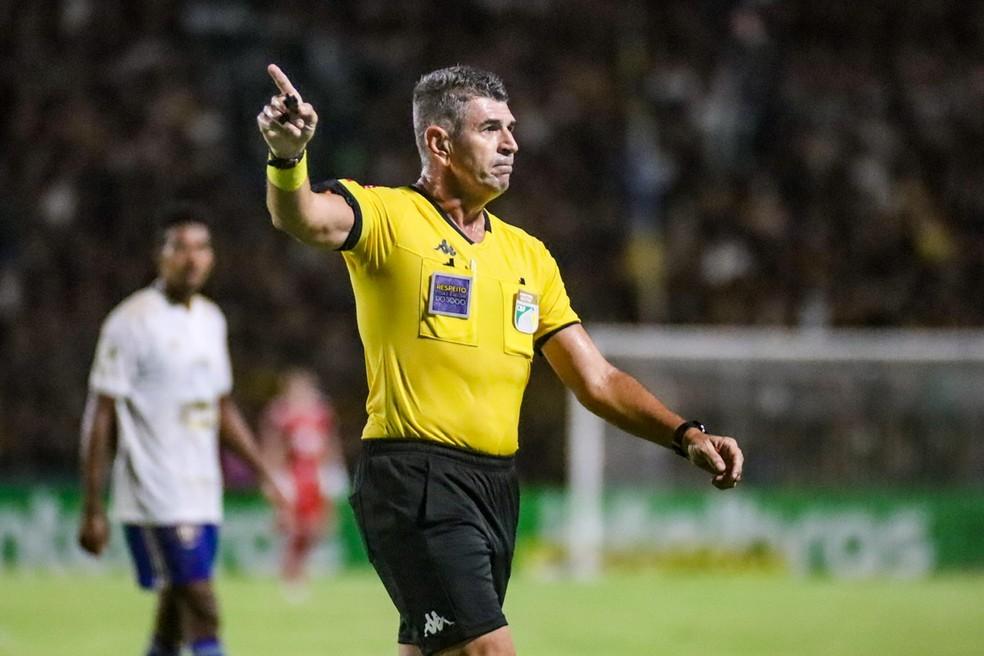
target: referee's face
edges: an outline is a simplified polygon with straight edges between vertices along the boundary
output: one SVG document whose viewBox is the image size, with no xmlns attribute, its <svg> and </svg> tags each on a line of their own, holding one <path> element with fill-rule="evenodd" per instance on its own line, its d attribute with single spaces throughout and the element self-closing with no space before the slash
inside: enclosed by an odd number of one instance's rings
<svg viewBox="0 0 984 656">
<path fill-rule="evenodd" d="M 495 197 L 501 194 L 508 188 L 515 154 L 519 149 L 513 133 L 516 121 L 506 103 L 488 98 L 472 98 L 466 105 L 458 133 L 454 136 L 449 165 L 452 173 L 462 190 L 473 195 Z"/>
<path fill-rule="evenodd" d="M 178 224 L 168 229 L 160 255 L 159 266 L 160 274 L 169 293 L 179 298 L 187 298 L 200 290 L 207 280 L 213 268 L 214 256 L 209 229 L 206 225 L 198 223 Z"/>
</svg>

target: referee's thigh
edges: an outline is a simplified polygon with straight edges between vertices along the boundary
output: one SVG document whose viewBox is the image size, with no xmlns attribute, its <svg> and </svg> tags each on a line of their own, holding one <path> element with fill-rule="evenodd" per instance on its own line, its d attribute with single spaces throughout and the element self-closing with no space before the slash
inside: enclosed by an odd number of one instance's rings
<svg viewBox="0 0 984 656">
<path fill-rule="evenodd" d="M 497 473 L 489 480 L 488 472 L 462 465 L 451 458 L 418 453 L 363 454 L 356 474 L 352 502 L 371 560 L 401 616 L 400 642 L 419 646 L 423 654 L 431 654 L 488 634 L 487 640 L 502 641 L 498 630 L 507 623 L 501 609 L 512 550 L 512 541 L 495 536 L 501 524 L 510 539 L 515 534 L 514 508 L 506 506 L 507 520 L 495 520 L 495 503 L 482 501 L 482 492 L 490 487 L 510 488 L 509 476 Z"/>
</svg>

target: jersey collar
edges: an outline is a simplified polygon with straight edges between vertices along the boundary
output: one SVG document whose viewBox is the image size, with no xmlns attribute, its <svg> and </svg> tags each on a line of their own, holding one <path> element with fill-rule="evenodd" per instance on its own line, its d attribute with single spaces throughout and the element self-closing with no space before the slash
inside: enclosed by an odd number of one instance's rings
<svg viewBox="0 0 984 656">
<path fill-rule="evenodd" d="M 180 308 L 190 311 L 197 303 L 198 297 L 198 293 L 193 294 L 187 305 L 175 300 L 168 296 L 165 290 L 165 285 L 163 279 L 157 278 L 151 283 L 150 288 L 156 290 L 162 299 L 169 307 Z"/>
<path fill-rule="evenodd" d="M 426 190 L 414 183 L 408 186 L 427 200 L 436 210 L 441 217 L 463 238 L 472 246 L 476 243 L 468 237 Z M 485 230 L 488 234 L 492 232 L 491 223 L 488 211 L 483 208 L 483 215 L 485 226 Z"/>
</svg>

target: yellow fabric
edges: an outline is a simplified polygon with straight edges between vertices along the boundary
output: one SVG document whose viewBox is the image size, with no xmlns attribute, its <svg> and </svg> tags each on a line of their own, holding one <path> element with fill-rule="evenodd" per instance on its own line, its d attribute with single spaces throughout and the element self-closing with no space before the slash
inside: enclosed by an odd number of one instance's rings
<svg viewBox="0 0 984 656">
<path fill-rule="evenodd" d="M 529 377 L 535 341 L 566 325 L 580 321 L 571 306 L 556 263 L 542 242 L 489 214 L 489 230 L 482 241 L 472 245 L 428 199 L 412 188 L 364 187 L 353 181 L 343 179 L 335 190 L 346 192 L 361 221 L 357 240 L 343 254 L 355 293 L 359 331 L 364 345 L 369 391 L 364 438 L 403 437 L 420 438 L 494 455 L 512 455 L 518 448 L 518 419 L 523 393 Z M 471 314 L 467 319 L 430 313 L 431 276 L 436 272 L 472 278 Z M 516 297 L 521 291 L 526 302 L 535 294 L 539 304 L 539 324 L 522 323 L 516 316 Z M 523 333 L 516 326 L 517 322 L 533 334 Z"/>
<path fill-rule="evenodd" d="M 292 192 L 300 188 L 308 177 L 307 154 L 306 149 L 300 160 L 294 167 L 286 169 L 280 169 L 268 164 L 266 168 L 267 177 L 272 185 L 283 191 Z"/>
</svg>

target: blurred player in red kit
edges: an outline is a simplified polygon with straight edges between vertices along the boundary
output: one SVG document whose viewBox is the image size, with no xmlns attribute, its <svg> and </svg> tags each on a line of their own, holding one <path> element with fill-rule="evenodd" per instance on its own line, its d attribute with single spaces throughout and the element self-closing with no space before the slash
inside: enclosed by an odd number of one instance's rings
<svg viewBox="0 0 984 656">
<path fill-rule="evenodd" d="M 335 413 L 329 398 L 321 392 L 315 374 L 307 369 L 292 369 L 284 374 L 279 395 L 270 400 L 261 420 L 260 437 L 266 460 L 278 474 L 278 482 L 287 495 L 290 503 L 278 517 L 278 525 L 284 533 L 284 548 L 280 573 L 286 583 L 295 588 L 304 584 L 306 577 L 306 562 L 328 527 L 334 525 L 334 511 L 332 497 L 344 492 L 347 478 L 341 447 L 337 434 Z"/>
</svg>

